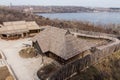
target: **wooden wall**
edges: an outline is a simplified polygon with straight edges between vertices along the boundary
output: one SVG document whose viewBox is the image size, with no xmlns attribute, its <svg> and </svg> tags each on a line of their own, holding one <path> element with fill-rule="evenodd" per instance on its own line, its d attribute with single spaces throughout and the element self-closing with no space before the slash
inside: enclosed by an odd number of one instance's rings
<svg viewBox="0 0 120 80">
<path fill-rule="evenodd" d="M 83 70 L 89 67 L 90 66 L 95 64 L 102 60 L 104 58 L 119 50 L 120 48 L 120 42 L 116 43 L 110 44 L 109 45 L 101 49 L 102 48 L 96 48 L 96 50 L 91 53 L 93 54 L 88 54 L 88 55 L 81 59 L 77 59 L 77 60 L 72 62 L 65 65 L 57 71 L 52 75 L 50 76 L 48 80 L 63 80 L 69 77 L 73 74 Z"/>
</svg>

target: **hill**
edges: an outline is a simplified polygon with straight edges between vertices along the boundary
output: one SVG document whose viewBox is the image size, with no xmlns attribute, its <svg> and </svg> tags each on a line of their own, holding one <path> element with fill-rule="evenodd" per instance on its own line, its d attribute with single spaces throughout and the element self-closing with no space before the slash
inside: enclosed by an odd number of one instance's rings
<svg viewBox="0 0 120 80">
<path fill-rule="evenodd" d="M 113 29 L 106 29 L 102 27 L 104 26 L 100 25 L 95 25 L 89 22 L 75 21 L 69 21 L 59 20 L 57 19 L 51 20 L 48 18 L 47 18 L 40 16 L 35 15 L 26 13 L 23 13 L 19 11 L 7 8 L 0 8 L 0 22 L 2 25 L 2 22 L 11 21 L 17 21 L 21 20 L 32 21 L 34 20 L 35 21 L 41 26 L 49 25 L 63 28 L 71 28 L 83 30 L 90 31 L 102 32 L 107 33 L 111 33 L 115 34 L 118 32 L 111 30 Z"/>
<path fill-rule="evenodd" d="M 32 12 L 37 13 L 72 13 L 87 12 L 120 12 L 120 8 L 110 8 L 96 7 L 91 7 L 93 8 L 89 7 L 77 6 L 31 6 L 33 5 L 29 6 L 23 5 L 25 6 L 10 6 L 10 9 L 13 9 L 23 11 L 32 10 Z"/>
<path fill-rule="evenodd" d="M 45 18 L 41 16 L 34 15 L 26 13 L 22 13 L 18 11 L 9 9 L 7 8 L 0 8 L 0 21 L 1 25 L 4 21 L 12 21 L 21 20 L 25 20 L 29 21 L 34 20 L 41 26 L 49 25 L 63 28 L 75 28 L 88 31 L 94 31 L 98 32 L 111 33 L 115 34 L 118 33 L 114 31 L 110 29 L 101 28 L 104 26 L 99 25 L 101 26 L 96 26 L 88 22 L 74 21 L 66 21 L 56 20 L 58 19 L 54 20 L 50 20 L 49 18 Z M 80 73 L 71 79 L 72 80 L 76 80 L 76 78 L 80 80 L 118 80 L 120 79 L 119 74 L 120 76 L 120 68 L 119 70 L 120 64 L 120 51 L 108 57 L 98 64 L 95 64 L 97 65 L 91 67 L 85 71 Z"/>
</svg>

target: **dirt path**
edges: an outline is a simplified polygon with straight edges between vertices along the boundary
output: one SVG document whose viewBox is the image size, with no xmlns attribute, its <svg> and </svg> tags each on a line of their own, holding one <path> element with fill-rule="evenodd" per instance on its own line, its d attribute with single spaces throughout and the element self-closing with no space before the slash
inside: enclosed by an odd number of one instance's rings
<svg viewBox="0 0 120 80">
<path fill-rule="evenodd" d="M 26 38 L 28 39 L 23 39 L 10 41 L 0 40 L 0 48 L 3 52 L 6 57 L 8 64 L 10 64 L 10 65 L 14 72 L 18 80 L 39 80 L 37 76 L 36 75 L 37 70 L 42 66 L 41 63 L 41 57 L 39 56 L 36 58 L 34 58 L 24 59 L 19 56 L 19 53 L 18 53 L 21 48 L 23 48 L 24 44 L 23 46 L 23 42 L 25 44 L 31 44 L 30 38 Z"/>
</svg>

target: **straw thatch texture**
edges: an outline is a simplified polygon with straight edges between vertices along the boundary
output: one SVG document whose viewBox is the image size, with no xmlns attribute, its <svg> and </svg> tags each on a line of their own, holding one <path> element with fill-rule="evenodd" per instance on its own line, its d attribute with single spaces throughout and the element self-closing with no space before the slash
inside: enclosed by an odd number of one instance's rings
<svg viewBox="0 0 120 80">
<path fill-rule="evenodd" d="M 61 29 L 54 27 L 50 27 L 48 28 L 47 28 L 43 31 L 37 35 L 33 38 L 33 42 L 37 41 L 43 53 L 50 51 L 51 52 L 55 54 L 65 60 L 67 60 L 81 53 L 86 50 L 90 49 L 90 48 L 95 46 L 96 45 L 90 42 L 85 41 L 87 40 L 80 39 L 76 37 L 69 33 L 69 31 Z"/>
<path fill-rule="evenodd" d="M 10 22 L 3 22 L 4 27 L 5 26 L 16 25 L 26 24 L 25 23 L 25 21 L 12 21 Z"/>
<path fill-rule="evenodd" d="M 3 34 L 7 34 L 18 33 L 28 32 L 27 25 L 26 27 L 25 22 L 21 21 L 20 22 L 18 21 L 16 22 L 5 22 L 4 23 L 3 22 L 4 26 L 1 30 L 2 35 Z"/>
<path fill-rule="evenodd" d="M 30 30 L 35 30 L 40 29 L 39 25 L 34 21 L 28 21 L 30 22 L 26 22 L 27 28 Z"/>
<path fill-rule="evenodd" d="M 0 30 L 0 34 L 10 34 L 21 33 L 25 33 L 30 31 L 28 30 L 36 30 L 40 29 L 38 25 L 37 25 L 35 21 L 28 21 L 30 22 L 22 21 L 14 21 L 10 22 L 3 22 L 3 26 Z"/>
</svg>

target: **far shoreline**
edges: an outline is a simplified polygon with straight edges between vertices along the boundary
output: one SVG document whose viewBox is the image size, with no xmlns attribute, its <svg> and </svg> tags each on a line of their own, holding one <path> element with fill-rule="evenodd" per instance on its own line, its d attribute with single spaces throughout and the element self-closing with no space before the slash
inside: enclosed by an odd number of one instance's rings
<svg viewBox="0 0 120 80">
<path fill-rule="evenodd" d="M 35 15 L 42 16 L 46 18 L 48 18 L 52 20 L 59 19 L 57 20 L 62 20 L 65 21 L 63 20 L 68 21 L 76 21 L 89 22 L 93 24 L 100 25 L 108 25 L 109 24 L 120 25 L 120 20 L 118 19 L 119 15 L 120 12 L 79 12 L 75 13 L 34 13 Z"/>
<path fill-rule="evenodd" d="M 53 14 L 66 13 L 120 13 L 120 12 L 111 12 L 103 11 L 105 12 L 99 11 L 97 12 L 33 12 L 33 14 Z"/>
</svg>

